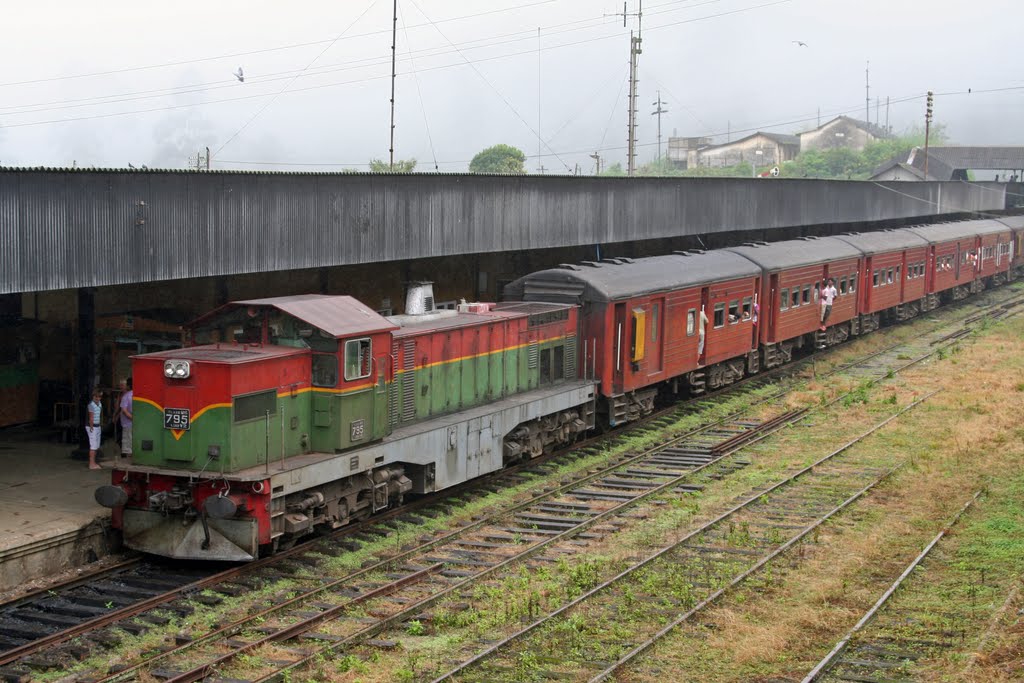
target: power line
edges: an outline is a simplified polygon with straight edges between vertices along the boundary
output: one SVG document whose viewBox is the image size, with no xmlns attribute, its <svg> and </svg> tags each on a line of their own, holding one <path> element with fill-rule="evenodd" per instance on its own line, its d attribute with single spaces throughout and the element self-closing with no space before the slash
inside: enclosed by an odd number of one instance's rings
<svg viewBox="0 0 1024 683">
<path fill-rule="evenodd" d="M 412 66 L 412 73 L 416 87 L 428 142 L 434 164 L 435 171 L 439 171 L 438 162 L 431 135 L 428 120 L 420 86 L 419 78 L 416 72 L 415 62 L 412 56 L 411 42 L 409 38 L 408 33 L 404 19 L 404 14 L 399 7 L 399 16 L 401 20 L 406 39 L 406 44 L 410 57 L 410 62 Z"/>
<path fill-rule="evenodd" d="M 539 135 L 508 100 L 483 74 L 475 65 L 463 55 L 461 51 L 459 53 L 470 67 L 475 71 L 479 78 L 485 82 L 499 97 L 507 106 L 534 135 L 540 139 Z M 430 21 L 429 17 L 423 10 L 414 0 L 410 0 L 423 17 Z M 572 169 L 552 150 L 550 146 L 545 144 L 545 145 L 559 161 L 565 165 L 568 171 Z M 447 42 L 452 43 L 445 34 L 435 24 L 435 29 Z M 458 50 L 458 48 L 453 44 L 452 45 Z"/>
<path fill-rule="evenodd" d="M 234 78 L 216 81 L 113 94 L 16 105 L 0 108 L 0 114 L 17 115 L 91 106 L 96 106 L 215 90 L 232 87 L 241 87 Z M 390 56 L 381 55 L 348 60 L 343 63 L 328 64 L 317 68 L 295 69 L 268 73 L 260 77 L 249 77 L 249 83 L 266 83 L 287 79 L 297 74 L 301 77 L 313 77 L 333 73 L 383 65 L 390 60 Z M 489 48 L 530 40 L 535 35 L 533 31 L 518 31 L 499 35 L 472 39 L 459 43 L 464 51 Z M 597 28 L 608 23 L 603 17 L 592 17 L 553 25 L 546 28 L 549 36 Z M 424 48 L 409 53 L 410 62 L 414 53 L 427 58 L 457 53 L 454 49 Z M 693 9 L 719 0 L 706 1 L 653 14 Z M 347 37 L 378 35 L 382 31 L 376 31 Z M 692 0 L 674 0 L 671 4 L 692 3 Z M 321 44 L 326 41 L 298 44 L 304 46 Z M 589 26 L 578 25 L 595 21 L 600 22 Z M 524 7 L 554 1 L 544 0 L 544 2 L 532 3 Z M 602 36 L 595 40 L 609 39 L 613 36 Z M 207 58 L 199 61 L 207 61 L 221 58 Z M 552 29 L 575 26 L 558 31 Z M 509 56 L 521 55 L 524 51 L 515 53 Z M 470 17 L 494 12 L 484 12 Z M 430 24 L 413 25 L 422 27 Z"/>
<path fill-rule="evenodd" d="M 280 91 L 272 96 L 270 100 L 263 105 L 260 109 L 220 146 L 217 149 L 214 153 L 215 156 L 239 135 L 257 118 L 298 78 L 298 74 L 285 84 Z M 311 66 L 330 49 L 346 33 L 367 14 L 368 11 L 376 4 L 377 0 L 373 0 L 352 22 L 307 65 L 306 70 Z"/>
<path fill-rule="evenodd" d="M 326 43 L 333 45 L 339 39 L 335 38 L 282 45 L 273 47 L 256 49 L 220 55 L 146 65 L 120 68 L 101 71 L 0 83 L 0 87 L 6 87 L 58 81 L 78 79 L 172 67 L 247 56 L 314 46 Z M 556 0 L 537 0 L 537 1 L 509 7 L 501 8 L 443 19 L 439 19 L 436 23 L 446 23 L 504 12 L 515 11 L 539 5 L 548 4 Z M 379 30 L 349 36 L 347 39 L 376 36 L 388 32 Z M 429 24 L 418 24 L 411 27 L 415 28 L 425 27 Z"/>
</svg>

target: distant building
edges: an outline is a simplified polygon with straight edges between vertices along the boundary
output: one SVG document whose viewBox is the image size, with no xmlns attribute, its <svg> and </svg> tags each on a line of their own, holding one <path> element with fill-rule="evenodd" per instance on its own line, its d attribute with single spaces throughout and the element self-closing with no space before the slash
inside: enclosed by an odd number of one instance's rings
<svg viewBox="0 0 1024 683">
<path fill-rule="evenodd" d="M 794 159 L 799 152 L 799 142 L 796 136 L 759 131 L 738 140 L 717 145 L 700 144 L 704 142 L 710 143 L 710 138 L 669 138 L 669 159 L 682 168 L 711 167 L 728 167 L 744 162 L 759 166 L 773 166 Z"/>
<path fill-rule="evenodd" d="M 696 152 L 700 149 L 713 146 L 713 139 L 710 137 L 670 137 L 668 143 L 667 158 L 678 168 L 687 168 L 691 167 L 689 155 Z M 692 165 L 696 165 L 695 161 Z"/>
<path fill-rule="evenodd" d="M 927 177 L 925 173 L 925 154 L 923 148 L 914 148 L 906 155 L 895 158 L 878 167 L 872 175 L 871 180 L 906 180 L 910 181 L 929 180 L 968 180 L 968 171 L 994 171 L 1003 181 L 1018 182 L 1024 177 L 1024 147 L 937 146 L 929 148 L 927 158 Z"/>
<path fill-rule="evenodd" d="M 845 116 L 840 116 L 823 124 L 812 130 L 798 133 L 799 143 L 799 152 L 803 153 L 811 150 L 825 150 L 841 148 L 848 148 L 857 151 L 862 151 L 867 144 L 874 141 L 891 137 L 890 133 L 883 128 L 874 124 Z"/>
</svg>

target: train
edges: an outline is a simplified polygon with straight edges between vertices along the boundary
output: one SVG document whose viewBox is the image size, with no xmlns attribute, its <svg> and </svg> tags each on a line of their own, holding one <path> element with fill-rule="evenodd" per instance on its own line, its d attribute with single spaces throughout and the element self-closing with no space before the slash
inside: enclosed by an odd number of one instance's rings
<svg viewBox="0 0 1024 683">
<path fill-rule="evenodd" d="M 562 265 L 526 275 L 506 286 L 503 302 L 460 302 L 455 310 L 436 310 L 430 282 L 410 283 L 403 315 L 384 316 L 348 295 L 304 295 L 234 301 L 190 323 L 186 347 L 133 356 L 133 453 L 130 464 L 118 460 L 110 484 L 96 489 L 96 502 L 112 509 L 112 522 L 128 548 L 170 558 L 244 562 L 286 548 L 309 534 L 333 530 L 403 503 L 563 447 L 596 430 L 620 427 L 650 414 L 662 400 L 702 394 L 787 362 L 807 349 L 828 347 L 1022 276 L 1024 269 L 1024 215 L 771 242 L 754 242 L 722 249 L 681 251 L 647 258 L 615 258 Z M 827 322 L 821 325 L 823 286 L 831 279 L 837 292 Z"/>
</svg>

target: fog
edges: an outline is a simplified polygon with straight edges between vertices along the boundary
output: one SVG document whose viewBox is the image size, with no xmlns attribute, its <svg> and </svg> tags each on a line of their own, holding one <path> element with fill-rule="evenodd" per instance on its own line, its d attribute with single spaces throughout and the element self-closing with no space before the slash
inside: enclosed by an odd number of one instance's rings
<svg viewBox="0 0 1024 683">
<path fill-rule="evenodd" d="M 101 3 L 41 0 L 7 5 L 0 55 L 0 163 L 7 166 L 188 167 L 188 158 L 210 147 L 213 169 L 366 170 L 369 160 L 389 158 L 392 0 L 307 1 L 299 3 L 229 0 L 160 4 L 106 0 Z M 986 2 L 883 0 L 648 0 L 643 7 L 643 51 L 639 58 L 638 162 L 657 156 L 655 102 L 659 93 L 669 112 L 662 117 L 662 135 L 736 137 L 760 129 L 792 134 L 841 114 L 890 124 L 898 133 L 924 121 L 924 92 L 935 91 L 935 117 L 955 144 L 1024 144 L 1024 79 L 1015 4 L 1008 0 Z M 596 0 L 398 0 L 395 159 L 417 158 L 419 171 L 463 172 L 476 151 L 501 142 L 524 150 L 530 172 L 593 172 L 595 152 L 607 163 L 625 162 L 630 31 L 638 30 L 638 0 L 629 0 L 624 28 L 621 2 Z M 870 61 L 870 108 L 865 113 L 865 68 Z M 233 74 L 241 66 L 244 82 Z"/>
</svg>

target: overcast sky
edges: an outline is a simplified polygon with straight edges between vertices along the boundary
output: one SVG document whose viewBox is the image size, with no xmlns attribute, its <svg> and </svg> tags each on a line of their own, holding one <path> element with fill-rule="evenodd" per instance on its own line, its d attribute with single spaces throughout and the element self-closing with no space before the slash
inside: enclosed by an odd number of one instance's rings
<svg viewBox="0 0 1024 683">
<path fill-rule="evenodd" d="M 209 145 L 215 168 L 302 170 L 364 168 L 371 158 L 388 159 L 392 0 L 295 1 L 213 0 L 163 3 L 115 0 L 15 0 L 5 3 L 0 56 L 0 165 L 186 167 L 188 156 Z M 840 113 L 865 118 L 865 65 L 870 60 L 871 118 L 888 119 L 898 133 L 923 119 L 925 90 L 936 91 L 935 116 L 954 142 L 964 144 L 1024 144 L 1024 54 L 1020 49 L 1019 0 L 859 0 L 647 0 L 643 7 L 643 46 L 639 74 L 639 162 L 656 157 L 656 117 L 650 115 L 659 92 L 669 112 L 662 118 L 662 135 L 738 137 L 757 129 L 794 133 Z M 638 28 L 635 15 L 623 26 L 620 0 L 399 0 L 395 158 L 417 158 L 419 171 L 464 171 L 473 154 L 495 143 L 512 144 L 526 151 L 528 169 L 592 171 L 594 151 L 610 163 L 625 160 L 629 30 Z M 628 0 L 628 11 L 635 14 L 640 3 Z M 244 83 L 232 74 L 241 66 Z"/>
</svg>

